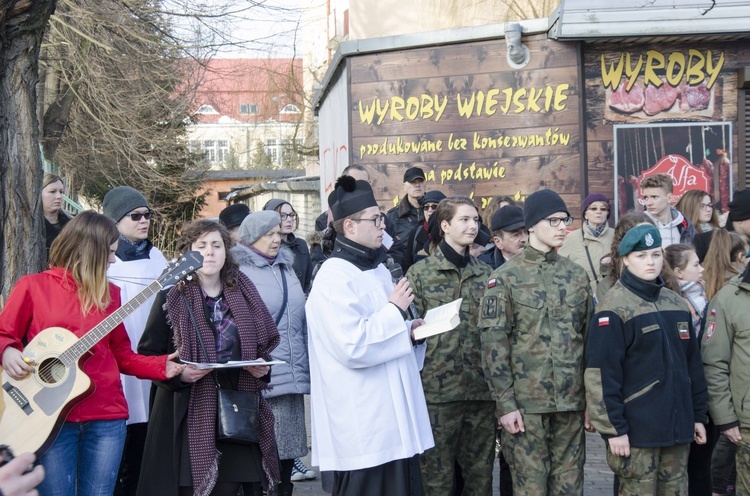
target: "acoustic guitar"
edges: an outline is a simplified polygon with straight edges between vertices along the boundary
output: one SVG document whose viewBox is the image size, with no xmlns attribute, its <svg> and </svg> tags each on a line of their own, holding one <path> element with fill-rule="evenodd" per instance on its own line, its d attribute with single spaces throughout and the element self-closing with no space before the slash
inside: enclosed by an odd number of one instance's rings
<svg viewBox="0 0 750 496">
<path fill-rule="evenodd" d="M 0 421 L 0 443 L 9 446 L 14 453 L 34 452 L 38 459 L 51 446 L 60 431 L 69 411 L 94 391 L 94 385 L 81 368 L 81 358 L 97 343 L 121 323 L 129 315 L 163 288 L 175 284 L 203 266 L 203 258 L 198 251 L 190 251 L 175 262 L 161 276 L 80 338 L 70 331 L 60 327 L 47 328 L 34 337 L 23 350 L 23 358 L 34 368 L 22 380 L 15 380 L 2 370 L 2 399 L 5 405 L 5 410 Z"/>
</svg>

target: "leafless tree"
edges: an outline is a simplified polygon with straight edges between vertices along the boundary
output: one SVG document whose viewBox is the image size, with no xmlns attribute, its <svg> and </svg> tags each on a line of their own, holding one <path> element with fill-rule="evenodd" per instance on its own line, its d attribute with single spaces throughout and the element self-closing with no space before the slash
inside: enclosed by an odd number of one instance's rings
<svg viewBox="0 0 750 496">
<path fill-rule="evenodd" d="M 1 0 L 0 5 L 0 181 L 2 185 L 0 193 L 0 308 L 17 278 L 25 274 L 37 271 L 42 268 L 44 256 L 43 221 L 40 197 L 42 173 L 35 90 L 38 79 L 38 68 L 37 61 L 45 26 L 56 5 L 55 0 Z"/>
</svg>

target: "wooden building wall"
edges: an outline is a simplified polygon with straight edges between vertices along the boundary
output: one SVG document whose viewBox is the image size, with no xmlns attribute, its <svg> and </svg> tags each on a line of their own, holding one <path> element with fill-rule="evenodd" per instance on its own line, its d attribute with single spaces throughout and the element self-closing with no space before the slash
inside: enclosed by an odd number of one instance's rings
<svg viewBox="0 0 750 496">
<path fill-rule="evenodd" d="M 587 45 L 583 48 L 586 141 L 585 155 L 588 192 L 600 192 L 613 199 L 618 189 L 625 205 L 620 207 L 620 213 L 632 208 L 637 194 L 633 188 L 637 176 L 665 155 L 681 155 L 697 168 L 711 176 L 714 199 L 725 207 L 728 203 L 726 177 L 721 176 L 720 150 L 724 150 L 731 165 L 731 193 L 741 186 L 738 175 L 739 141 L 737 69 L 748 64 L 750 43 L 744 42 L 710 43 L 657 43 L 648 44 L 615 44 Z M 657 80 L 661 80 L 665 92 L 671 87 L 680 92 L 672 106 L 659 111 L 652 106 L 649 111 L 629 109 L 625 110 L 612 99 L 616 84 L 628 86 L 632 78 L 631 92 L 650 88 L 645 97 L 657 95 Z M 703 91 L 707 104 L 692 107 L 684 92 L 689 86 L 692 91 Z M 623 126 L 618 136 L 627 135 L 629 139 L 615 141 L 615 126 Z M 617 68 L 621 63 L 623 70 L 620 78 Z M 637 126 L 643 127 L 639 132 L 629 128 Z M 731 133 L 720 134 L 731 128 Z"/>
<path fill-rule="evenodd" d="M 482 207 L 495 195 L 510 195 L 520 199 L 541 188 L 551 188 L 563 196 L 572 212 L 579 212 L 582 191 L 580 147 L 582 143 L 581 94 L 578 82 L 581 63 L 577 45 L 548 41 L 546 35 L 524 36 L 523 42 L 530 50 L 530 63 L 522 69 L 511 69 L 506 59 L 506 45 L 504 39 L 354 56 L 347 60 L 350 80 L 351 126 L 350 163 L 366 165 L 378 200 L 385 209 L 395 205 L 403 191 L 403 172 L 412 165 L 422 167 L 428 176 L 427 190 L 439 189 L 448 195 L 470 195 Z M 473 100 L 473 113 L 467 110 Z"/>
</svg>

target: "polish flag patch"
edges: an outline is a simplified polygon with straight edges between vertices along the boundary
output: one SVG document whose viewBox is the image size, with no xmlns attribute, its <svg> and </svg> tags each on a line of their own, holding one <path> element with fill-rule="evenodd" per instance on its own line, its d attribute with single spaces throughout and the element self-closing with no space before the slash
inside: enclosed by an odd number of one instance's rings
<svg viewBox="0 0 750 496">
<path fill-rule="evenodd" d="M 496 286 L 496 279 L 492 278 L 494 279 L 489 280 L 488 283 L 488 289 Z"/>
<path fill-rule="evenodd" d="M 608 326 L 609 324 L 609 317 L 600 317 L 598 320 L 598 325 L 599 327 Z"/>
<path fill-rule="evenodd" d="M 715 330 L 715 322 L 709 322 L 707 323 L 706 334 L 706 342 L 708 342 L 711 338 Z"/>
</svg>

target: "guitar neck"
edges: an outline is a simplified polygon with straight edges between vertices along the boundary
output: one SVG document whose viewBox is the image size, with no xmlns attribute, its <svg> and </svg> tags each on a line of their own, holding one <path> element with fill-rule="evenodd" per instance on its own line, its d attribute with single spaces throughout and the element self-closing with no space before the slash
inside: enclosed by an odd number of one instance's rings
<svg viewBox="0 0 750 496">
<path fill-rule="evenodd" d="M 128 316 L 155 294 L 163 287 L 159 280 L 155 280 L 144 289 L 125 304 L 102 321 L 89 331 L 72 346 L 62 353 L 59 358 L 67 367 L 75 363 L 98 342 L 102 339 L 116 327 Z"/>
</svg>

